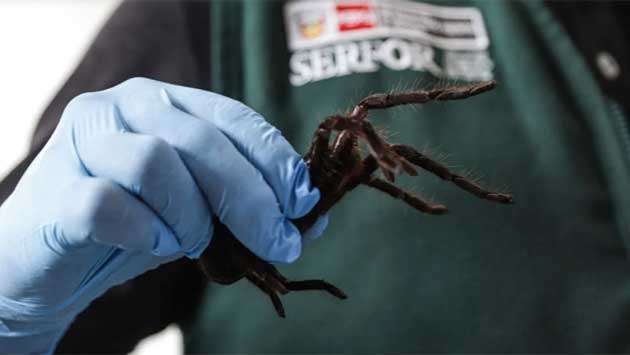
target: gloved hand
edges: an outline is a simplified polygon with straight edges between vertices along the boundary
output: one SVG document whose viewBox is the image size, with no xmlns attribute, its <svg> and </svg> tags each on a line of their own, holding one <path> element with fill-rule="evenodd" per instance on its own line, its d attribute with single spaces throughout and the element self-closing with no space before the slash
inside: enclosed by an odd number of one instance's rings
<svg viewBox="0 0 630 355">
<path fill-rule="evenodd" d="M 212 215 L 216 215 L 242 243 L 263 259 L 273 262 L 292 262 L 301 254 L 301 234 L 289 220 L 306 215 L 319 200 L 319 191 L 311 187 L 307 166 L 278 131 L 245 105 L 217 94 L 136 77 L 108 90 L 80 95 L 68 105 L 53 136 L 25 173 L 14 192 L 0 208 L 0 352 L 49 352 L 76 315 L 108 288 L 182 256 L 197 258 L 209 243 L 213 232 Z M 327 222 L 323 217 L 309 233 L 315 236 L 321 234 Z"/>
</svg>

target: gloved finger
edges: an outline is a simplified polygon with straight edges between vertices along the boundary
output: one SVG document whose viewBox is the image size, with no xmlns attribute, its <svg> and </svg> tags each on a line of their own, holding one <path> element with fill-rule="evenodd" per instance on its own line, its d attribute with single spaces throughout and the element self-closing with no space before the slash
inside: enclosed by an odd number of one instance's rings
<svg viewBox="0 0 630 355">
<path fill-rule="evenodd" d="M 291 262 L 298 258 L 301 252 L 301 238 L 298 230 L 281 211 L 275 195 L 260 172 L 241 154 L 227 137 L 211 123 L 201 120 L 170 106 L 153 105 L 137 109 L 137 100 L 123 100 L 119 104 L 120 112 L 127 125 L 132 131 L 159 137 L 175 148 L 207 199 L 213 211 L 244 245 L 263 259 L 275 262 Z"/>
<path fill-rule="evenodd" d="M 321 236 L 328 225 L 329 221 L 329 213 L 320 216 L 316 221 L 313 226 L 302 234 L 304 241 L 308 243 L 313 242 Z"/>
<path fill-rule="evenodd" d="M 118 131 L 83 135 L 79 133 L 74 134 L 77 153 L 88 172 L 93 176 L 112 180 L 143 201 L 166 223 L 175 234 L 187 256 L 192 258 L 198 257 L 209 243 L 212 232 L 212 219 L 204 197 L 175 150 L 163 140 L 156 137 Z"/>
<path fill-rule="evenodd" d="M 68 194 L 68 203 L 61 218 L 62 232 L 57 233 L 60 245 L 81 246 L 96 242 L 125 249 L 149 252 L 159 256 L 171 255 L 181 250 L 181 246 L 173 233 L 150 208 L 115 183 L 106 179 L 85 177 L 78 180 L 72 187 L 72 193 Z"/>
<path fill-rule="evenodd" d="M 311 185 L 308 169 L 302 158 L 282 135 L 280 131 L 267 122 L 262 116 L 240 102 L 225 97 L 220 95 L 197 89 L 158 82 L 153 82 L 153 85 L 160 86 L 165 93 L 166 103 L 194 116 L 210 122 L 229 138 L 233 144 L 261 173 L 273 190 L 280 204 L 282 211 L 290 218 L 298 218 L 303 216 L 311 210 L 319 199 L 319 191 Z"/>
</svg>

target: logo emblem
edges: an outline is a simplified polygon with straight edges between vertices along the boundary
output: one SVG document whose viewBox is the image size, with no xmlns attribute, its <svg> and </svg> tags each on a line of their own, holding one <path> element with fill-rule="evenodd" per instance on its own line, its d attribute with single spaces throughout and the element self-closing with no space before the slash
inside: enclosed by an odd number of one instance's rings
<svg viewBox="0 0 630 355">
<path fill-rule="evenodd" d="M 370 2 L 345 2 L 336 4 L 336 13 L 338 21 L 338 28 L 340 32 L 343 32 L 375 28 L 377 24 L 376 14 Z"/>
<path fill-rule="evenodd" d="M 295 0 L 287 3 L 284 8 L 288 48 L 291 53 L 289 78 L 292 85 L 299 86 L 334 77 L 378 71 L 382 67 L 397 71 L 410 70 L 430 73 L 434 76 L 457 80 L 478 81 L 493 79 L 494 64 L 488 53 L 489 41 L 481 11 L 474 7 L 432 5 L 408 0 Z"/>
<path fill-rule="evenodd" d="M 313 11 L 304 11 L 297 13 L 295 17 L 297 21 L 298 25 L 299 31 L 303 38 L 308 39 L 313 39 L 318 37 L 324 32 L 325 26 L 326 16 L 324 12 L 315 10 Z"/>
</svg>

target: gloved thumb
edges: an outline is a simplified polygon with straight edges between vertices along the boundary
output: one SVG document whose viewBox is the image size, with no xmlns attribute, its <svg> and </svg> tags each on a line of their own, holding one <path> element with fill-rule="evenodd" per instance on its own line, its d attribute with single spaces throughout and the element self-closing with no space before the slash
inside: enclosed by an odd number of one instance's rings
<svg viewBox="0 0 630 355">
<path fill-rule="evenodd" d="M 154 212 L 143 203 L 118 185 L 107 179 L 93 178 L 81 178 L 73 187 L 75 192 L 72 196 L 73 200 L 69 211 L 64 214 L 63 229 L 56 230 L 56 239 L 61 246 L 80 246 L 95 242 L 130 250 L 137 250 L 151 253 L 158 256 L 167 256 L 181 251 L 181 246 L 173 233 Z"/>
</svg>

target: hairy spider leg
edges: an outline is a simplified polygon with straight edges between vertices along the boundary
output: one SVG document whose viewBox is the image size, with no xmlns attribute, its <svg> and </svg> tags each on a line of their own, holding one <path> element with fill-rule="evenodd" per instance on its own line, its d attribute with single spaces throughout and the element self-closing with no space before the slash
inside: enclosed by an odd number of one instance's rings
<svg viewBox="0 0 630 355">
<path fill-rule="evenodd" d="M 391 94 L 376 94 L 368 96 L 359 103 L 348 116 L 332 116 L 321 122 L 320 127 L 329 131 L 346 129 L 351 130 L 366 141 L 371 154 L 375 156 L 385 176 L 389 181 L 394 182 L 395 176 L 399 174 L 401 169 L 412 176 L 417 174 L 415 170 L 406 159 L 391 151 L 388 144 L 376 131 L 372 125 L 367 119 L 368 111 L 374 109 L 385 109 L 401 105 L 425 103 L 431 101 L 456 100 L 471 97 L 493 89 L 496 85 L 496 81 L 492 80 L 468 85 L 456 86 L 426 91 L 415 91 Z"/>
<path fill-rule="evenodd" d="M 337 136 L 332 145 L 331 160 L 338 165 L 337 171 L 340 171 L 343 176 L 342 180 L 338 183 L 337 190 L 340 191 L 346 191 L 351 189 L 348 184 L 360 173 L 362 168 L 361 163 L 362 158 L 357 148 L 358 144 L 358 136 L 349 130 L 342 130 Z"/>
<path fill-rule="evenodd" d="M 393 197 L 401 200 L 414 208 L 426 213 L 435 214 L 442 214 L 447 212 L 447 208 L 442 205 L 429 203 L 414 195 L 386 181 L 372 176 L 373 173 L 378 169 L 378 165 L 376 161 L 372 156 L 367 156 L 362 163 L 362 172 L 360 173 L 359 182 L 360 183 L 379 190 L 388 194 Z"/>
<path fill-rule="evenodd" d="M 373 173 L 378 169 L 378 164 L 375 159 L 371 156 L 368 156 L 362 160 L 362 170 L 360 174 L 359 175 L 359 183 L 363 183 L 371 178 Z"/>
<path fill-rule="evenodd" d="M 371 95 L 363 99 L 354 109 L 353 114 L 364 119 L 367 115 L 366 111 L 373 109 L 384 109 L 402 105 L 415 104 L 422 104 L 431 101 L 456 100 L 471 97 L 493 89 L 496 85 L 496 81 L 492 80 L 469 85 L 457 86 L 427 91 L 413 91 L 400 93 L 384 94 L 377 94 Z"/>
<path fill-rule="evenodd" d="M 313 280 L 308 280 L 290 281 L 279 272 L 274 266 L 267 264 L 265 281 L 272 280 L 276 285 L 271 285 L 271 288 L 282 294 L 285 294 L 292 291 L 307 291 L 311 290 L 320 291 L 326 291 L 336 297 L 342 299 L 346 299 L 347 295 L 341 290 L 335 286 L 324 280 L 315 279 Z M 276 284 L 282 285 L 280 287 Z"/>
<path fill-rule="evenodd" d="M 394 181 L 395 177 L 403 170 L 410 175 L 417 175 L 415 168 L 403 158 L 388 148 L 389 144 L 378 134 L 371 123 L 367 120 L 351 116 L 334 115 L 328 117 L 320 123 L 318 130 L 326 130 L 328 139 L 331 131 L 342 131 L 346 130 L 350 131 L 365 141 L 371 154 L 375 157 L 384 174 L 388 180 Z"/>
<path fill-rule="evenodd" d="M 447 167 L 431 159 L 417 151 L 412 147 L 405 145 L 392 145 L 391 148 L 410 162 L 438 176 L 444 180 L 452 182 L 459 187 L 475 195 L 480 198 L 502 203 L 512 203 L 513 199 L 511 194 L 500 193 L 487 190 L 462 176 L 451 172 Z"/>
<path fill-rule="evenodd" d="M 305 154 L 304 159 L 307 163 L 311 172 L 319 172 L 322 168 L 322 159 L 326 158 L 330 153 L 329 146 L 329 142 L 331 133 L 331 129 L 322 128 L 320 124 L 320 126 L 316 131 L 314 135 L 312 140 L 311 145 L 307 153 Z"/>
<path fill-rule="evenodd" d="M 279 272 L 273 265 L 265 263 L 263 267 L 255 267 L 256 271 L 249 271 L 246 277 L 261 290 L 269 296 L 276 310 L 281 317 L 285 317 L 285 313 L 283 305 L 278 294 L 284 295 L 292 291 L 308 291 L 312 290 L 319 291 L 325 291 L 341 299 L 346 299 L 347 297 L 345 293 L 333 285 L 323 280 L 310 280 L 290 281 Z"/>
<path fill-rule="evenodd" d="M 272 269 L 276 271 L 275 274 L 269 271 L 265 271 L 265 277 L 261 279 L 270 286 L 272 290 L 283 295 L 288 293 L 289 291 L 286 286 L 287 280 L 283 277 L 278 278 L 276 275 L 277 273 L 279 276 L 279 272 L 270 264 L 264 264 L 270 267 L 267 269 Z"/>
<path fill-rule="evenodd" d="M 333 160 L 340 162 L 343 167 L 349 167 L 345 169 L 351 170 L 356 166 L 360 159 L 356 152 L 355 148 L 357 147 L 357 135 L 350 130 L 342 130 L 335 139 L 332 145 L 332 156 Z"/>
<path fill-rule="evenodd" d="M 386 193 L 395 198 L 403 201 L 412 207 L 422 212 L 430 214 L 445 214 L 448 210 L 446 206 L 439 204 L 432 204 L 423 200 L 419 197 L 415 196 L 408 192 L 380 178 L 372 177 L 372 178 L 362 183 L 371 187 Z"/>
<path fill-rule="evenodd" d="M 276 311 L 280 317 L 284 318 L 286 317 L 284 307 L 278 295 L 270 286 L 260 279 L 251 275 L 247 275 L 247 279 L 255 285 L 261 290 L 269 296 L 274 307 Z"/>
<path fill-rule="evenodd" d="M 347 299 L 347 295 L 342 291 L 338 288 L 331 284 L 323 280 L 303 280 L 301 281 L 288 281 L 286 284 L 287 289 L 290 291 L 298 291 L 317 290 L 321 290 L 326 291 L 338 298 L 343 299 Z"/>
</svg>

